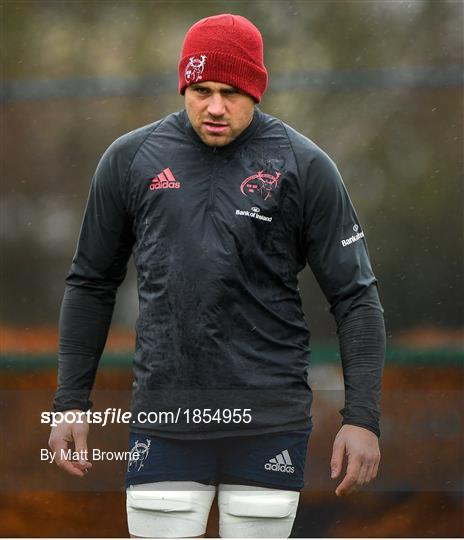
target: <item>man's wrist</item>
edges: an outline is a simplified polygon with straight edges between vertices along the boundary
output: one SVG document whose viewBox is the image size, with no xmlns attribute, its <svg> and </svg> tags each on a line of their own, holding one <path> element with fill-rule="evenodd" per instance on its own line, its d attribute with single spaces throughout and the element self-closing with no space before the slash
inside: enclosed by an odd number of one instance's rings
<svg viewBox="0 0 464 540">
<path fill-rule="evenodd" d="M 74 397 L 74 398 L 69 399 L 57 397 L 54 398 L 52 410 L 55 412 L 63 412 L 71 410 L 77 410 L 86 411 L 92 408 L 93 404 L 87 397 L 82 399 Z"/>
<path fill-rule="evenodd" d="M 375 434 L 379 439 L 380 437 L 380 431 L 379 426 L 375 426 L 369 423 L 365 422 L 361 420 L 353 419 L 349 419 L 347 418 L 342 420 L 342 425 L 351 425 L 364 428 L 370 431 Z"/>
</svg>

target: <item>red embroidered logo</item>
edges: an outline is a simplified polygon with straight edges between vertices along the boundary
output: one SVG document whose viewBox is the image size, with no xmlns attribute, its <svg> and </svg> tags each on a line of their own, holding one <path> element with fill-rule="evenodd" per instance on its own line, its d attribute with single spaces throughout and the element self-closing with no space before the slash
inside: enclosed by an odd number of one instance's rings
<svg viewBox="0 0 464 540">
<path fill-rule="evenodd" d="M 246 178 L 242 183 L 240 187 L 241 193 L 247 196 L 257 191 L 258 191 L 265 200 L 272 197 L 272 192 L 277 189 L 281 173 L 277 172 L 273 175 L 259 171 L 259 172 Z"/>
<path fill-rule="evenodd" d="M 154 178 L 151 181 L 150 190 L 167 189 L 179 189 L 181 186 L 180 182 L 177 181 L 169 168 L 166 168 Z"/>
</svg>

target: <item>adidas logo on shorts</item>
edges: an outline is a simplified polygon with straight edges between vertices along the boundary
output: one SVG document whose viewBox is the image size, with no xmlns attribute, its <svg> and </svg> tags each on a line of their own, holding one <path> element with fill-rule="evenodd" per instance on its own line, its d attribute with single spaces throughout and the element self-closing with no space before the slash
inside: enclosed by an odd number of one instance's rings
<svg viewBox="0 0 464 540">
<path fill-rule="evenodd" d="M 295 468 L 292 466 L 292 462 L 289 455 L 288 450 L 284 450 L 273 458 L 270 459 L 264 466 L 265 470 L 273 471 L 289 473 L 289 474 L 294 473 Z"/>
</svg>

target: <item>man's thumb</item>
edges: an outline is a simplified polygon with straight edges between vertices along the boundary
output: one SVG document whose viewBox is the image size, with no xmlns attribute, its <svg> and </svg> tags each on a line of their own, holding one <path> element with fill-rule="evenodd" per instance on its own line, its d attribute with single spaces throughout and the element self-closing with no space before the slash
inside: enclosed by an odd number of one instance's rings
<svg viewBox="0 0 464 540">
<path fill-rule="evenodd" d="M 81 435 L 76 437 L 75 438 L 75 449 L 79 456 L 79 461 L 78 459 L 79 464 L 84 465 L 86 465 L 85 464 L 87 460 L 87 439 L 85 435 Z"/>
<path fill-rule="evenodd" d="M 337 477 L 340 473 L 342 465 L 344 452 L 344 446 L 342 443 L 335 441 L 333 447 L 332 457 L 330 462 L 331 472 L 331 478 L 333 479 Z"/>
</svg>

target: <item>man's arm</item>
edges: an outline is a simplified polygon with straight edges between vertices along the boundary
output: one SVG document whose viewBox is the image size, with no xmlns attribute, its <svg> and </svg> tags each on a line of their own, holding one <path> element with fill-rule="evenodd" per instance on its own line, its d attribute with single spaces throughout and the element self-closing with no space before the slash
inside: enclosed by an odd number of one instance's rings
<svg viewBox="0 0 464 540">
<path fill-rule="evenodd" d="M 334 442 L 331 464 L 331 478 L 336 479 L 342 470 L 344 455 L 347 454 L 348 464 L 346 475 L 335 491 L 337 495 L 349 494 L 358 487 L 369 482 L 376 477 L 380 460 L 380 453 L 378 441 L 379 432 L 381 382 L 383 370 L 386 338 L 384 320 L 376 285 L 371 285 L 362 295 L 354 300 L 349 311 L 342 319 L 337 321 L 345 387 L 345 406 L 340 412 L 343 417 L 343 425 Z"/>
<path fill-rule="evenodd" d="M 329 302 L 337 323 L 345 386 L 345 406 L 340 412 L 343 417 L 343 426 L 335 440 L 332 462 L 332 470 L 336 477 L 340 472 L 344 454 L 348 455 L 348 469 L 344 481 L 337 487 L 337 495 L 350 492 L 354 486 L 369 482 L 375 475 L 380 457 L 378 446 L 380 409 L 379 405 L 385 350 L 385 331 L 382 307 L 378 296 L 376 280 L 371 268 L 364 234 L 337 167 L 324 152 L 319 151 L 313 159 L 307 171 L 304 216 L 304 240 L 308 261 L 319 284 Z"/>
<path fill-rule="evenodd" d="M 66 286 L 60 314 L 59 333 L 58 384 L 53 405 L 56 412 L 74 409 L 87 410 L 92 404 L 89 398 L 99 362 L 107 337 L 115 303 L 117 289 L 124 279 L 133 244 L 132 221 L 126 208 L 123 182 L 128 168 L 115 142 L 103 155 L 93 179 L 76 250 L 70 271 L 66 279 Z M 53 428 L 50 443 L 59 448 L 71 441 L 73 430 L 62 425 Z"/>
<path fill-rule="evenodd" d="M 345 406 L 340 412 L 343 417 L 342 424 L 348 424 L 366 428 L 374 433 L 379 437 L 381 383 L 383 371 L 386 339 L 383 311 L 378 294 L 377 287 L 374 283 L 364 291 L 362 295 L 354 299 L 347 313 L 337 321 L 338 332 L 345 387 Z"/>
</svg>

